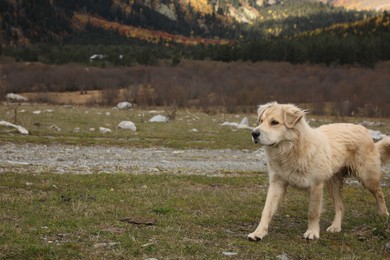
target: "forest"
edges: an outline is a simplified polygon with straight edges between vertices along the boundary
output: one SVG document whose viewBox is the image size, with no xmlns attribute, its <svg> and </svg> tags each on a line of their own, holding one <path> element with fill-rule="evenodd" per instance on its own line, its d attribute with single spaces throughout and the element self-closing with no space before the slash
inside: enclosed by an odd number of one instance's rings
<svg viewBox="0 0 390 260">
<path fill-rule="evenodd" d="M 236 61 L 278 61 L 295 63 L 340 64 L 360 64 L 366 66 L 374 66 L 375 62 L 388 60 L 390 56 L 390 14 L 386 12 L 380 13 L 361 11 L 350 11 L 324 4 L 305 2 L 289 2 L 285 4 L 266 7 L 259 9 L 259 17 L 253 25 L 240 24 L 223 20 L 220 14 L 203 14 L 196 11 L 189 5 L 186 9 L 179 8 L 178 1 L 173 1 L 178 21 L 171 20 L 152 9 L 141 5 L 139 1 L 135 1 L 130 12 L 126 12 L 118 7 L 114 8 L 111 1 L 103 1 L 97 3 L 89 1 L 54 1 L 55 5 L 51 5 L 48 1 L 22 1 L 27 8 L 17 10 L 18 6 L 7 4 L 7 0 L 0 4 L 3 15 L 2 21 L 3 39 L 11 43 L 19 43 L 12 45 L 1 44 L 0 55 L 13 57 L 17 61 L 41 62 L 52 64 L 64 64 L 72 62 L 104 67 L 113 66 L 156 65 L 170 60 L 172 65 L 178 64 L 181 59 L 210 60 L 229 62 Z M 145 40 L 128 36 L 130 30 L 141 27 L 145 29 L 144 33 L 154 34 L 164 32 L 185 37 L 189 39 L 199 38 L 228 39 L 224 42 L 208 44 L 191 41 L 186 45 L 169 38 L 153 37 L 153 42 L 148 42 L 149 37 L 144 37 Z M 75 29 L 74 17 L 81 12 L 92 19 L 95 14 L 120 24 L 131 24 L 131 28 L 124 30 L 109 28 L 103 22 L 99 24 L 87 23 L 81 28 Z M 102 54 L 103 58 L 91 64 L 90 57 L 95 54 Z M 10 25 L 21 24 L 21 29 L 17 30 Z"/>
</svg>

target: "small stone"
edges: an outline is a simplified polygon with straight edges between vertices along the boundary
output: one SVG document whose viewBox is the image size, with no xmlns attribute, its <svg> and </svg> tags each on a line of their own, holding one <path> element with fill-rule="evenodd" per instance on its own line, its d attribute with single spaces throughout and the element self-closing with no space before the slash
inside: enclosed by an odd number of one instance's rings
<svg viewBox="0 0 390 260">
<path fill-rule="evenodd" d="M 123 101 L 125 102 L 119 102 L 116 107 L 119 109 L 130 109 L 132 108 L 132 104 L 129 102 Z"/>
<path fill-rule="evenodd" d="M 224 251 L 223 254 L 223 255 L 228 256 L 234 256 L 239 254 L 236 252 L 228 252 Z"/>
<path fill-rule="evenodd" d="M 169 121 L 168 117 L 161 115 L 155 115 L 157 116 L 154 116 L 148 121 L 151 122 L 165 123 Z"/>
<path fill-rule="evenodd" d="M 385 247 L 385 251 L 390 252 L 390 242 L 386 243 Z"/>
<path fill-rule="evenodd" d="M 103 127 L 100 127 L 99 130 L 100 132 L 105 134 L 106 133 L 110 133 L 113 131 L 111 129 Z"/>
<path fill-rule="evenodd" d="M 137 128 L 136 127 L 134 123 L 130 121 L 122 121 L 118 124 L 118 128 L 123 129 L 127 129 L 132 131 L 135 132 Z"/>
</svg>

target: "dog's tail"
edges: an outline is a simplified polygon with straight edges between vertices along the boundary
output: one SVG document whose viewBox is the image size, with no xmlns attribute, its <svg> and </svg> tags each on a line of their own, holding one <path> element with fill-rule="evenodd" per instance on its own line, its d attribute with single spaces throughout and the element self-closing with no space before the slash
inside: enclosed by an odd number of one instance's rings
<svg viewBox="0 0 390 260">
<path fill-rule="evenodd" d="M 375 143 L 375 145 L 380 154 L 380 158 L 382 163 L 383 164 L 389 161 L 390 159 L 390 137 L 385 137 L 379 141 Z"/>
</svg>

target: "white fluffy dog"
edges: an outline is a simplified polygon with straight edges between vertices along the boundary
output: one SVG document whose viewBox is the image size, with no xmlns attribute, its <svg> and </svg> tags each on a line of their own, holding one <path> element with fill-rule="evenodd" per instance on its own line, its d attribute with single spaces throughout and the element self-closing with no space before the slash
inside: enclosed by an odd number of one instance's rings
<svg viewBox="0 0 390 260">
<path fill-rule="evenodd" d="M 389 216 L 380 184 L 381 170 L 381 161 L 385 162 L 390 156 L 390 138 L 386 137 L 379 142 L 374 143 L 367 129 L 363 126 L 345 123 L 324 125 L 318 128 L 311 128 L 305 120 L 305 112 L 294 105 L 272 102 L 258 107 L 258 117 L 259 125 L 252 131 L 253 141 L 264 146 L 268 163 L 269 177 L 269 187 L 260 223 L 254 232 L 248 235 L 248 239 L 255 241 L 263 239 L 267 235 L 270 222 L 277 209 L 279 203 L 286 192 L 287 185 L 308 190 L 310 195 L 308 217 L 308 227 L 303 237 L 307 239 L 318 239 L 320 235 L 320 216 L 324 185 L 326 185 L 333 200 L 335 208 L 335 216 L 332 224 L 328 227 L 327 232 L 341 232 L 341 225 L 344 213 L 344 208 L 341 193 L 344 176 L 351 175 L 357 178 L 375 197 L 379 215 Z"/>
</svg>

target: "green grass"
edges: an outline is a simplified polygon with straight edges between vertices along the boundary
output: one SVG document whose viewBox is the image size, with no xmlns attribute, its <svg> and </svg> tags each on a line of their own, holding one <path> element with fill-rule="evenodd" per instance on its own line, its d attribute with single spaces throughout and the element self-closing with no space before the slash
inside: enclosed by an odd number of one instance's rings
<svg viewBox="0 0 390 260">
<path fill-rule="evenodd" d="M 109 107 L 105 108 L 91 107 L 78 107 L 66 108 L 62 106 L 32 105 L 17 106 L 17 123 L 31 131 L 29 136 L 22 136 L 14 131 L 0 127 L 0 141 L 50 143 L 56 142 L 61 143 L 89 145 L 99 144 L 104 145 L 116 145 L 138 147 L 151 147 L 162 146 L 176 148 L 251 148 L 255 149 L 251 142 L 250 130 L 244 129 L 232 131 L 231 127 L 223 127 L 219 125 L 226 121 L 238 123 L 244 116 L 250 117 L 250 123 L 254 126 L 255 118 L 255 113 L 247 115 L 241 114 L 237 115 L 225 114 L 209 115 L 196 111 L 178 110 L 175 120 L 165 123 L 152 123 L 148 121 L 153 115 L 146 111 L 139 109 L 127 111 L 113 109 Z M 2 105 L 0 109 L 0 120 L 5 120 L 14 123 L 14 105 L 8 106 Z M 123 120 L 130 120 L 136 124 L 137 129 L 135 133 L 129 130 L 117 129 L 117 124 Z M 107 127 L 111 129 L 111 133 L 103 134 L 99 132 L 99 127 Z M 54 125 L 62 129 L 59 132 L 49 128 Z M 43 111 L 38 116 L 32 113 L 37 110 Z M 80 130 L 77 134 L 73 131 L 77 126 Z M 44 112 L 48 109 L 53 109 L 52 113 Z M 91 128 L 96 128 L 95 132 L 88 131 Z M 198 129 L 197 133 L 191 130 Z M 166 114 L 163 110 L 160 114 Z M 109 117 L 105 114 L 109 112 Z"/>
<path fill-rule="evenodd" d="M 193 176 L 112 174 L 78 175 L 69 174 L 61 175 L 46 173 L 26 175 L 14 173 L 1 174 L 0 186 L 0 258 L 27 259 L 67 259 L 71 258 L 144 259 L 151 257 L 162 259 L 194 258 L 213 259 L 224 259 L 223 252 L 236 252 L 238 259 L 252 259 L 267 258 L 274 259 L 278 256 L 285 254 L 291 259 L 331 259 L 340 258 L 377 259 L 388 257 L 390 252 L 385 251 L 385 245 L 390 239 L 390 228 L 389 221 L 376 216 L 374 199 L 369 192 L 359 186 L 347 186 L 344 191 L 347 211 L 342 232 L 337 234 L 329 234 L 324 231 L 331 222 L 333 215 L 332 204 L 326 195 L 324 206 L 326 210 L 322 216 L 320 241 L 307 241 L 301 238 L 306 228 L 307 204 L 307 193 L 290 189 L 271 225 L 270 234 L 263 241 L 255 243 L 246 240 L 246 235 L 254 230 L 260 215 L 265 198 L 267 178 L 265 174 L 252 174 L 235 177 L 215 177 Z M 123 220 L 136 220 L 141 223 L 133 224 Z M 390 199 L 390 192 L 385 188 L 386 197 Z"/>
<path fill-rule="evenodd" d="M 251 127 L 256 124 L 255 107 L 253 113 L 241 114 L 217 114 L 209 115 L 198 111 L 178 110 L 176 118 L 168 123 L 152 123 L 148 121 L 153 115 L 146 110 L 138 109 L 128 111 L 118 110 L 108 107 L 80 107 L 76 106 L 69 108 L 58 106 L 37 104 L 18 105 L 0 105 L 0 120 L 5 120 L 14 123 L 15 107 L 17 111 L 17 123 L 30 130 L 30 135 L 24 136 L 8 128 L 0 127 L 0 142 L 64 143 L 69 144 L 92 145 L 115 145 L 137 147 L 151 147 L 162 146 L 180 149 L 197 148 L 218 149 L 222 148 L 245 149 L 258 149 L 258 146 L 253 146 L 249 129 L 235 129 L 219 126 L 226 121 L 238 123 L 244 116 L 248 116 Z M 316 126 L 326 123 L 335 122 L 355 122 L 360 123 L 368 118 L 350 118 L 314 117 L 309 114 L 308 118 L 315 118 L 316 122 L 311 122 L 311 125 Z M 383 122 L 384 124 L 372 127 L 373 130 L 379 130 L 390 135 L 390 118 L 371 118 L 367 121 L 378 122 Z M 135 133 L 129 130 L 117 129 L 117 124 L 123 120 L 130 120 L 136 124 L 137 129 Z M 112 133 L 102 134 L 98 129 L 102 126 L 110 128 Z M 62 129 L 58 132 L 52 129 L 53 124 Z M 38 110 L 42 111 L 38 116 L 32 113 Z M 74 128 L 80 128 L 80 132 L 74 132 Z M 96 128 L 94 132 L 89 131 L 90 128 Z M 49 108 L 52 112 L 46 112 Z M 166 114 L 163 110 L 160 114 Z M 196 128 L 197 132 L 191 131 Z M 105 114 L 109 112 L 109 117 Z"/>
<path fill-rule="evenodd" d="M 332 234 L 324 232 L 333 219 L 333 206 L 326 194 L 321 222 L 321 239 L 316 241 L 307 241 L 301 238 L 306 229 L 308 200 L 306 193 L 290 189 L 271 225 L 269 234 L 264 241 L 256 243 L 247 240 L 246 235 L 254 230 L 260 217 L 266 194 L 267 176 L 263 173 L 241 173 L 237 175 L 226 174 L 222 177 L 192 176 L 179 176 L 168 173 L 160 175 L 105 174 L 79 175 L 70 173 L 61 175 L 43 172 L 36 174 L 19 174 L 15 172 L 5 172 L 0 175 L 0 259 L 144 259 L 148 258 L 169 259 L 274 259 L 284 254 L 291 259 L 378 259 L 390 257 L 390 250 L 384 246 L 390 241 L 390 228 L 389 221 L 376 216 L 374 200 L 370 193 L 360 186 L 346 186 L 344 190 L 346 213 L 342 233 Z M 79 107 L 67 108 L 61 106 L 25 105 L 16 108 L 24 111 L 17 114 L 18 123 L 26 127 L 32 133 L 25 137 L 12 130 L 0 127 L 0 142 L 66 143 L 84 145 L 115 145 L 137 147 L 209 148 L 259 149 L 252 144 L 249 130 L 234 130 L 219 125 L 224 121 L 239 122 L 243 116 L 248 116 L 251 124 L 255 123 L 255 115 L 206 114 L 195 111 L 178 111 L 176 119 L 164 124 L 148 123 L 152 115 L 139 109 L 128 111 L 121 111 L 110 108 Z M 137 133 L 114 128 L 121 120 L 132 120 L 137 126 Z M 0 106 L 1 119 L 13 122 L 13 107 Z M 361 122 L 365 119 L 352 119 L 316 118 L 315 125 L 337 121 Z M 386 124 L 373 128 L 389 134 L 389 119 L 369 119 L 375 122 L 380 121 Z M 87 131 L 92 127 L 96 128 L 100 126 L 110 127 L 114 132 L 108 134 Z M 389 178 L 384 178 L 384 194 L 390 201 Z M 55 124 L 63 130 L 58 132 L 49 128 Z M 235 252 L 236 256 L 224 256 L 222 252 Z M 75 127 L 81 128 L 79 133 L 72 132 Z M 39 115 L 32 114 L 36 110 L 44 111 Z M 43 112 L 47 109 L 53 109 L 53 113 Z M 199 132 L 191 132 L 194 127 Z"/>
</svg>

